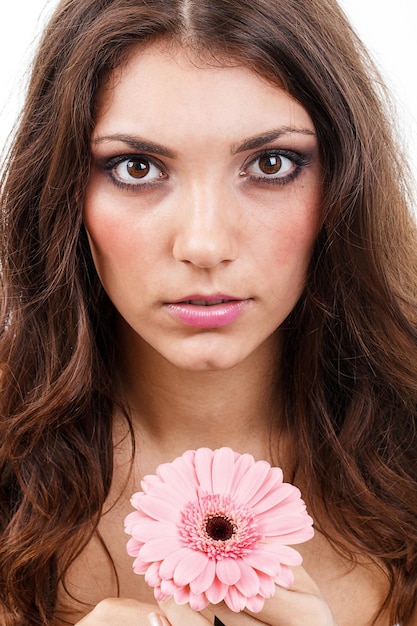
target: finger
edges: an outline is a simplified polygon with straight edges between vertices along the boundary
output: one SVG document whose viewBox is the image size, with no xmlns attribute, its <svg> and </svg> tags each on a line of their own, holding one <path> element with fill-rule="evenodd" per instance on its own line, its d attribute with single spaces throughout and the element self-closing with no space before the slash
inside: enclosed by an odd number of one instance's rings
<svg viewBox="0 0 417 626">
<path fill-rule="evenodd" d="M 118 626 L 122 623 L 125 626 L 148 626 L 149 622 L 148 615 L 155 611 L 155 605 L 142 603 L 135 600 L 115 598 L 109 598 L 98 603 L 95 608 L 77 623 L 77 626 Z M 169 626 L 169 624 L 163 624 L 163 626 Z"/>
<path fill-rule="evenodd" d="M 148 618 L 149 626 L 170 626 L 170 625 L 167 619 L 163 616 L 157 613 L 153 612 L 152 613 L 148 615 Z"/>
<path fill-rule="evenodd" d="M 214 626 L 223 626 L 267 626 L 266 622 L 260 619 L 258 615 L 255 614 L 251 615 L 245 612 L 238 613 L 234 613 L 224 605 L 224 603 L 214 606 L 215 616 L 219 622 L 214 622 Z M 275 626 L 275 624 L 268 624 L 268 626 Z M 306 626 L 306 624 L 302 625 Z"/>
<path fill-rule="evenodd" d="M 295 566 L 291 568 L 294 575 L 294 580 L 290 588 L 291 591 L 297 591 L 305 593 L 309 593 L 317 595 L 321 595 L 321 592 L 318 586 L 311 576 L 310 576 L 302 566 Z"/>
<path fill-rule="evenodd" d="M 173 598 L 169 599 L 159 603 L 160 609 L 169 621 L 171 626 L 184 626 L 185 624 L 188 626 L 213 626 L 214 616 L 207 617 L 201 613 L 194 610 L 187 604 L 178 605 Z"/>
<path fill-rule="evenodd" d="M 258 626 L 265 624 L 269 626 L 306 626 L 334 626 L 335 622 L 330 609 L 323 597 L 318 586 L 301 566 L 294 568 L 294 584 L 288 589 L 276 585 L 274 597 L 266 600 L 263 609 L 257 613 L 246 610 L 240 614 L 233 613 L 224 605 L 216 606 L 216 614 L 226 626 Z"/>
<path fill-rule="evenodd" d="M 305 626 L 306 623 L 310 626 L 335 626 L 334 619 L 329 606 L 322 597 L 312 594 L 285 589 L 277 586 L 274 596 L 270 599 L 266 600 L 263 608 L 257 615 L 246 610 L 247 614 L 271 626 Z"/>
</svg>

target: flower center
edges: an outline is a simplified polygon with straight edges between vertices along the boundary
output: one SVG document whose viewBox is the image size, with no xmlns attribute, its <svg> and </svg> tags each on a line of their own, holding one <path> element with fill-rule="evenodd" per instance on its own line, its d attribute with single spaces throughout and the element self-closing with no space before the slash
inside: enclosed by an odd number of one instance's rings
<svg viewBox="0 0 417 626">
<path fill-rule="evenodd" d="M 216 541 L 226 541 L 230 539 L 233 535 L 235 531 L 234 527 L 231 521 L 227 518 L 223 516 L 218 515 L 212 516 L 207 519 L 206 525 L 205 529 L 208 536 L 212 539 Z"/>
<path fill-rule="evenodd" d="M 247 507 L 236 502 L 231 497 L 217 494 L 201 495 L 197 500 L 189 502 L 183 511 L 178 527 L 184 544 L 193 549 L 204 552 L 209 558 L 217 560 L 225 558 L 240 558 L 249 553 L 260 538 L 252 511 Z"/>
</svg>

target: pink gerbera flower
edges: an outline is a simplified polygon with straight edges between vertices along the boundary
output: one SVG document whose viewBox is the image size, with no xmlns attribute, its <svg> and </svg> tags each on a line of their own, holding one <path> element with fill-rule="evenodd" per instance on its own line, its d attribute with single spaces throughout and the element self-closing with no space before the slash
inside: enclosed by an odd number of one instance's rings
<svg viewBox="0 0 417 626">
<path fill-rule="evenodd" d="M 137 510 L 126 517 L 124 530 L 131 535 L 127 545 L 128 553 L 135 558 L 133 565 L 135 573 L 144 575 L 148 584 L 153 587 L 156 599 L 161 600 L 173 596 L 178 604 L 189 603 L 194 610 L 203 610 L 209 603 L 216 604 L 223 601 L 236 613 L 246 607 L 253 612 L 261 611 L 265 599 L 273 596 L 276 584 L 289 588 L 293 581 L 291 567 L 302 563 L 301 555 L 289 545 L 304 542 L 313 536 L 312 522 L 297 488 L 283 481 L 282 469 L 270 466 L 266 461 L 257 461 L 249 454 L 241 455 L 226 447 L 214 451 L 204 448 L 188 451 L 172 462 L 160 465 L 155 475 L 146 476 L 141 483 L 143 491 L 132 495 L 131 503 Z"/>
</svg>

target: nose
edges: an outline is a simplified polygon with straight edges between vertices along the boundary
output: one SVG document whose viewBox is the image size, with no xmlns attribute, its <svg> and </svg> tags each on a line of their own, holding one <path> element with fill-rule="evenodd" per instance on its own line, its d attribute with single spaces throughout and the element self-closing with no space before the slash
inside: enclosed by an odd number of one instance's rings
<svg viewBox="0 0 417 626">
<path fill-rule="evenodd" d="M 197 185 L 182 195 L 173 250 L 174 260 L 190 263 L 198 268 L 211 269 L 222 263 L 235 260 L 238 255 L 237 226 L 237 199 L 233 198 L 233 194 L 222 193 L 220 187 L 212 183 L 204 187 Z"/>
</svg>

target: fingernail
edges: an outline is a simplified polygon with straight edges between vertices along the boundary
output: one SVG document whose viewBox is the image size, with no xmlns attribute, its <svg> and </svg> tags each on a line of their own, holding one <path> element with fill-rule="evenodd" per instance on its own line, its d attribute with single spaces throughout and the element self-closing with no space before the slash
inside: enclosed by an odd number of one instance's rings
<svg viewBox="0 0 417 626">
<path fill-rule="evenodd" d="M 164 624 L 160 616 L 157 614 L 153 612 L 148 615 L 149 626 L 164 626 Z"/>
</svg>

